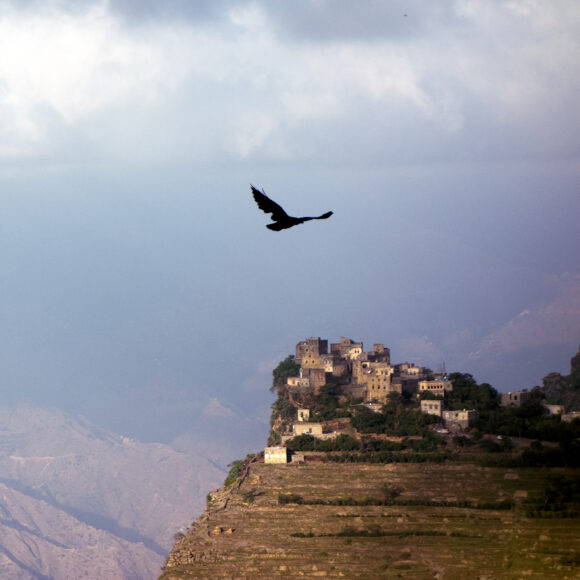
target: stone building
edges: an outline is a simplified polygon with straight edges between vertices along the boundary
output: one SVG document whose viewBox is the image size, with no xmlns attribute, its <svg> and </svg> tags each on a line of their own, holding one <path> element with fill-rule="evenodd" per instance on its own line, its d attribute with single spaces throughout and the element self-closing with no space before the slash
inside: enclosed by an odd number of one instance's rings
<svg viewBox="0 0 580 580">
<path fill-rule="evenodd" d="M 301 365 L 300 377 L 290 377 L 287 382 L 290 387 L 313 389 L 315 393 L 320 392 L 320 388 L 326 384 L 330 376 L 338 378 L 344 387 L 344 392 L 354 397 L 362 397 L 366 402 L 371 401 L 387 402 L 389 393 L 395 392 L 401 394 L 403 385 L 399 382 L 392 384 L 393 368 L 390 363 L 390 350 L 382 344 L 375 344 L 371 352 L 364 352 L 363 343 L 354 341 L 345 337 L 340 337 L 340 342 L 331 344 L 328 351 L 328 341 L 319 337 L 312 337 L 296 344 L 296 362 Z M 351 382 L 345 385 L 345 379 Z"/>
<path fill-rule="evenodd" d="M 402 392 L 396 390 L 396 386 L 391 384 L 391 378 L 393 369 L 388 362 L 372 362 L 365 360 L 353 361 L 353 381 L 363 388 L 364 396 L 364 401 L 377 401 L 386 403 L 391 392 Z"/>
<path fill-rule="evenodd" d="M 342 336 L 339 343 L 335 343 L 330 345 L 331 353 L 336 355 L 339 358 L 349 360 L 354 360 L 363 354 L 363 342 L 355 342 L 350 339 Z"/>
<path fill-rule="evenodd" d="M 579 419 L 580 421 L 580 411 L 571 411 L 573 412 L 563 413 L 561 416 L 561 421 L 566 422 L 571 422 L 577 419 Z"/>
<path fill-rule="evenodd" d="M 307 388 L 310 387 L 310 379 L 302 376 L 302 369 L 299 377 L 288 377 L 287 382 L 288 386 L 293 387 Z"/>
<path fill-rule="evenodd" d="M 312 374 L 310 371 L 317 370 L 338 377 L 346 375 L 349 371 L 347 360 L 336 352 L 328 353 L 328 341 L 318 337 L 314 338 L 309 338 L 296 344 L 296 362 L 301 365 L 304 377 L 310 378 L 312 387 L 322 386 L 325 382 L 321 382 L 320 373 L 312 384 Z"/>
<path fill-rule="evenodd" d="M 406 362 L 395 365 L 395 373 L 399 376 L 404 378 L 408 378 L 423 379 L 430 372 L 428 368 L 418 366 L 413 363 Z"/>
<path fill-rule="evenodd" d="M 350 418 L 339 418 L 321 422 L 316 422 L 300 421 L 292 424 L 292 435 L 283 435 L 282 440 L 284 442 L 291 438 L 302 435 L 309 435 L 318 439 L 327 440 L 336 438 L 339 434 L 347 432 L 350 427 Z"/>
<path fill-rule="evenodd" d="M 394 372 L 391 381 L 400 385 L 401 390 L 408 393 L 417 393 L 419 381 L 425 379 L 432 374 L 429 368 L 420 367 L 411 362 L 412 363 L 400 363 L 393 366 Z"/>
<path fill-rule="evenodd" d="M 542 404 L 546 410 L 546 414 L 549 415 L 561 415 L 564 411 L 564 406 L 562 405 L 549 404 L 544 402 L 542 402 Z"/>
<path fill-rule="evenodd" d="M 310 368 L 321 368 L 321 363 L 320 356 L 328 354 L 328 341 L 320 339 L 320 337 L 312 337 L 300 342 L 296 346 L 296 361 L 303 369 Z"/>
<path fill-rule="evenodd" d="M 300 368 L 300 377 L 288 377 L 287 382 L 288 386 L 299 388 L 312 388 L 316 392 L 318 392 L 320 388 L 326 384 L 326 371 L 322 368 Z"/>
<path fill-rule="evenodd" d="M 421 412 L 434 415 L 441 417 L 443 408 L 443 400 L 421 400 Z"/>
<path fill-rule="evenodd" d="M 264 462 L 267 464 L 273 464 L 288 463 L 288 449 L 283 446 L 272 446 L 270 447 L 266 447 L 264 451 Z"/>
<path fill-rule="evenodd" d="M 390 349 L 383 346 L 383 344 L 373 344 L 373 351 L 366 353 L 366 357 L 368 361 L 375 362 L 382 362 L 390 364 Z"/>
<path fill-rule="evenodd" d="M 507 406 L 518 407 L 522 404 L 526 402 L 530 396 L 530 392 L 526 389 L 515 392 L 501 393 L 501 406 Z"/>
<path fill-rule="evenodd" d="M 326 384 L 326 373 L 324 369 L 316 368 L 308 369 L 308 374 L 310 386 L 314 389 L 315 393 L 318 393 L 319 389 Z"/>
<path fill-rule="evenodd" d="M 323 435 L 323 424 L 311 422 L 301 421 L 293 424 L 293 435 L 298 436 L 307 434 L 315 437 Z"/>
<path fill-rule="evenodd" d="M 445 378 L 433 380 L 425 380 L 419 381 L 418 385 L 419 389 L 419 393 L 426 392 L 430 392 L 436 395 L 440 395 L 441 396 L 445 394 L 445 392 L 449 392 L 453 390 L 452 383 Z"/>
<path fill-rule="evenodd" d="M 470 423 L 474 421 L 478 416 L 477 411 L 473 410 L 465 410 L 446 410 L 442 411 L 442 415 L 445 425 L 449 427 L 456 425 L 464 429 L 469 427 Z"/>
<path fill-rule="evenodd" d="M 306 422 L 309 420 L 310 416 L 310 410 L 308 409 L 303 409 L 301 408 L 297 410 L 297 418 L 299 422 Z"/>
</svg>

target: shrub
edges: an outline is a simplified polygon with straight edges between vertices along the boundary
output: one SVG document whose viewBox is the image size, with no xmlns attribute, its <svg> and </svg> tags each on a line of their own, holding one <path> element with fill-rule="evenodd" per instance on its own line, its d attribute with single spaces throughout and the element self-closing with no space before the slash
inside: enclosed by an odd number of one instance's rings
<svg viewBox="0 0 580 580">
<path fill-rule="evenodd" d="M 305 434 L 296 437 L 286 442 L 287 447 L 295 451 L 324 451 L 328 452 L 337 451 L 353 451 L 360 449 L 360 443 L 355 439 L 349 435 L 341 434 L 334 439 L 324 440 L 318 439 L 309 434 Z"/>
<path fill-rule="evenodd" d="M 288 357 L 279 363 L 277 367 L 273 371 L 273 380 L 271 392 L 286 386 L 287 378 L 299 376 L 300 369 L 300 365 L 296 363 L 294 355 L 289 355 Z"/>
<path fill-rule="evenodd" d="M 252 504 L 257 496 L 261 495 L 262 494 L 255 489 L 252 489 L 242 494 L 242 498 L 245 503 L 248 504 Z"/>
<path fill-rule="evenodd" d="M 299 504 L 303 504 L 303 497 L 298 494 L 291 493 L 289 494 L 279 494 L 277 498 L 280 505 L 285 505 L 290 503 Z"/>
<path fill-rule="evenodd" d="M 474 445 L 474 441 L 470 438 L 463 435 L 458 435 L 453 437 L 453 443 L 458 446 L 461 447 L 473 446 Z"/>
<path fill-rule="evenodd" d="M 224 485 L 227 486 L 231 486 L 235 482 L 239 475 L 244 464 L 244 460 L 235 460 L 230 466 L 230 470 L 225 480 Z"/>
<path fill-rule="evenodd" d="M 479 447 L 484 451 L 494 453 L 503 451 L 503 447 L 496 442 L 490 439 L 484 439 L 479 443 Z"/>
<path fill-rule="evenodd" d="M 380 492 L 382 497 L 386 500 L 393 500 L 401 495 L 401 489 L 396 487 L 391 484 L 387 482 L 383 482 L 380 487 Z"/>
</svg>

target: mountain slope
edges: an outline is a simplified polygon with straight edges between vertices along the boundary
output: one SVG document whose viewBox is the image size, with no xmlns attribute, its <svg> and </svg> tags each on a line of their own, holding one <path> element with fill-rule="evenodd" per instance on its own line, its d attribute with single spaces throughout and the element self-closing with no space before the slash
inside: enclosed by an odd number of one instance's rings
<svg viewBox="0 0 580 580">
<path fill-rule="evenodd" d="M 162 556 L 142 544 L 131 543 L 103 530 L 96 529 L 80 521 L 43 500 L 31 497 L 4 484 L 0 484 L 0 577 L 15 580 L 66 578 L 94 578 L 141 579 L 154 578 L 163 560 Z"/>
<path fill-rule="evenodd" d="M 85 571 L 89 578 L 137 579 L 155 577 L 171 543 L 175 531 L 186 526 L 203 508 L 207 491 L 223 480 L 223 472 L 202 456 L 177 451 L 166 445 L 155 443 L 142 443 L 104 430 L 83 419 L 77 419 L 58 411 L 25 406 L 0 407 L 0 483 L 6 498 L 5 514 L 0 516 L 7 541 L 2 540 L 4 565 L 20 567 L 42 576 L 63 562 L 75 561 L 77 574 L 53 577 L 82 578 Z M 96 576 L 95 571 L 100 565 L 104 553 L 114 573 Z M 71 533 L 62 537 L 58 536 L 60 526 Z M 85 539 L 91 549 L 81 549 Z"/>
</svg>

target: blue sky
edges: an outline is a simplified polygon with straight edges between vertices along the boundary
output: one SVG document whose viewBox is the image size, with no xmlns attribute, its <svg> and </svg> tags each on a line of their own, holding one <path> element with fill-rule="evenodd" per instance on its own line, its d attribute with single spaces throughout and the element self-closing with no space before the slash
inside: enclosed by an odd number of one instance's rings
<svg viewBox="0 0 580 580">
<path fill-rule="evenodd" d="M 183 2 L 51 1 L 0 2 L 0 289 L 2 396 L 9 402 L 27 401 L 80 413 L 119 432 L 149 440 L 190 441 L 237 430 L 236 446 L 250 450 L 265 440 L 271 397 L 268 391 L 271 369 L 304 338 L 318 335 L 334 341 L 343 336 L 391 347 L 393 360 L 468 372 L 504 391 L 538 384 L 549 371 L 565 372 L 580 343 L 579 113 L 580 9 L 576 1 L 449 2 L 241 1 Z M 264 228 L 269 219 L 256 208 L 248 190 L 251 181 L 295 215 L 316 215 L 333 209 L 333 218 L 276 234 Z"/>
</svg>

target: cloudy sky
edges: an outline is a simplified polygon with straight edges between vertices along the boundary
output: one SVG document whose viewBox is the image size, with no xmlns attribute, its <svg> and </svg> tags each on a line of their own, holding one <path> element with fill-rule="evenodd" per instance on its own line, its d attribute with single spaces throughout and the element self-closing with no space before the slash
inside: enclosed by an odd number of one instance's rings
<svg viewBox="0 0 580 580">
<path fill-rule="evenodd" d="M 569 360 L 580 345 L 580 111 L 580 6 L 576 0 L 450 1 L 211 0 L 0 1 L 0 363 L 3 400 L 48 405 L 83 414 L 106 427 L 146 440 L 191 441 L 236 427 L 239 450 L 265 441 L 271 396 L 268 392 L 272 367 L 306 337 L 350 338 L 390 346 L 393 360 L 468 372 L 504 391 L 538 384 L 548 371 L 568 372 Z M 295 215 L 316 215 L 333 209 L 333 218 L 276 234 L 264 228 L 269 218 L 255 207 L 248 190 L 251 181 Z"/>
</svg>

